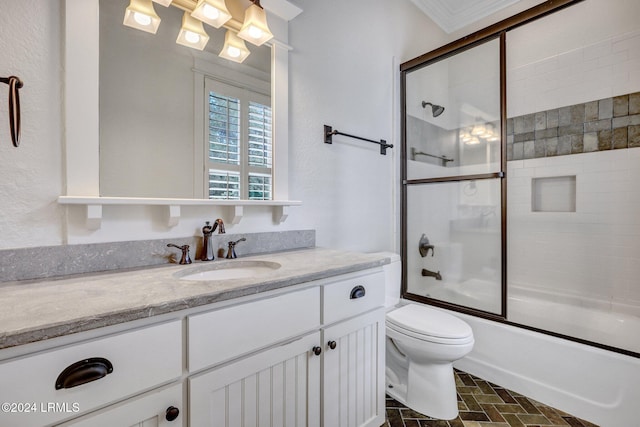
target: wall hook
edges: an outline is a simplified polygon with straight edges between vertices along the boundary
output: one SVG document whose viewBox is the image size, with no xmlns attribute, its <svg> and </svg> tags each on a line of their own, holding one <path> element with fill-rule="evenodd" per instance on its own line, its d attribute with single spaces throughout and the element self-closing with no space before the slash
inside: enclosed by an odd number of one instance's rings
<svg viewBox="0 0 640 427">
<path fill-rule="evenodd" d="M 9 111 L 10 129 L 12 142 L 15 147 L 19 146 L 20 140 L 21 117 L 20 110 L 19 89 L 23 87 L 23 83 L 17 76 L 11 76 L 9 77 L 0 77 L 0 82 L 5 83 L 9 85 Z"/>
</svg>

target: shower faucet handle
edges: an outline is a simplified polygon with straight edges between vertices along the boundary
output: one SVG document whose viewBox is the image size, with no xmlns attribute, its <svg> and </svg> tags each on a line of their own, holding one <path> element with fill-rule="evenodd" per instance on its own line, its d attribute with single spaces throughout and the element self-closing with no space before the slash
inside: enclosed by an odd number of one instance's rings
<svg viewBox="0 0 640 427">
<path fill-rule="evenodd" d="M 426 257 L 428 254 L 429 250 L 431 250 L 433 258 L 435 250 L 434 245 L 430 244 L 429 240 L 424 233 L 423 233 L 419 242 L 419 250 L 421 257 Z"/>
</svg>

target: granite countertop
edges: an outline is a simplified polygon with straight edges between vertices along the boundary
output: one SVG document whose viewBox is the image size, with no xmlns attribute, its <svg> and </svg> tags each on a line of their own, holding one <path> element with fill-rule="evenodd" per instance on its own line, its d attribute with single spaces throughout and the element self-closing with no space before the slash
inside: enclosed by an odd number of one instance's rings
<svg viewBox="0 0 640 427">
<path fill-rule="evenodd" d="M 190 265 L 171 265 L 124 271 L 80 275 L 46 280 L 9 282 L 0 285 L 0 299 L 2 306 L 0 313 L 0 349 L 20 345 L 153 316 L 286 287 L 338 275 L 380 266 L 388 263 L 389 259 L 382 254 L 368 254 L 318 248 L 251 256 L 230 260 L 217 260 L 210 262 L 196 262 Z M 227 264 L 240 264 L 249 261 L 277 262 L 281 267 L 257 277 L 207 281 L 192 281 L 179 279 L 185 275 L 223 266 Z"/>
</svg>

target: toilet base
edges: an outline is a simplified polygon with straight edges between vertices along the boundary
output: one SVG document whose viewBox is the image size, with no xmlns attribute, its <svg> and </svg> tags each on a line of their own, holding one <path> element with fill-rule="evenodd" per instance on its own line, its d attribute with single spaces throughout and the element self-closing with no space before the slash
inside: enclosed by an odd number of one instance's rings
<svg viewBox="0 0 640 427">
<path fill-rule="evenodd" d="M 458 415 L 457 395 L 452 364 L 438 364 L 416 367 L 414 363 L 409 367 L 408 384 L 396 384 L 388 374 L 386 393 L 399 402 L 412 409 L 423 414 L 437 419 L 446 420 L 455 419 Z"/>
</svg>

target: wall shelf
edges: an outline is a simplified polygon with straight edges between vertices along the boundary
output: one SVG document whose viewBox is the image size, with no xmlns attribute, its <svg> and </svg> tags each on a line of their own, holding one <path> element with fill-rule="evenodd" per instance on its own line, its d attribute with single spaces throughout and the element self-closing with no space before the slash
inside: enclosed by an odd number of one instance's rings
<svg viewBox="0 0 640 427">
<path fill-rule="evenodd" d="M 244 214 L 244 207 L 259 206 L 273 208 L 275 222 L 282 223 L 287 219 L 290 206 L 300 206 L 302 201 L 278 200 L 220 200 L 198 199 L 146 198 L 126 197 L 73 196 L 59 196 L 58 203 L 62 205 L 79 205 L 86 206 L 86 214 L 87 228 L 95 230 L 100 228 L 103 216 L 102 207 L 106 205 L 133 206 L 160 206 L 166 209 L 167 227 L 174 227 L 179 223 L 182 206 L 223 206 L 230 207 L 233 211 L 233 218 L 229 223 L 238 225 Z"/>
</svg>

